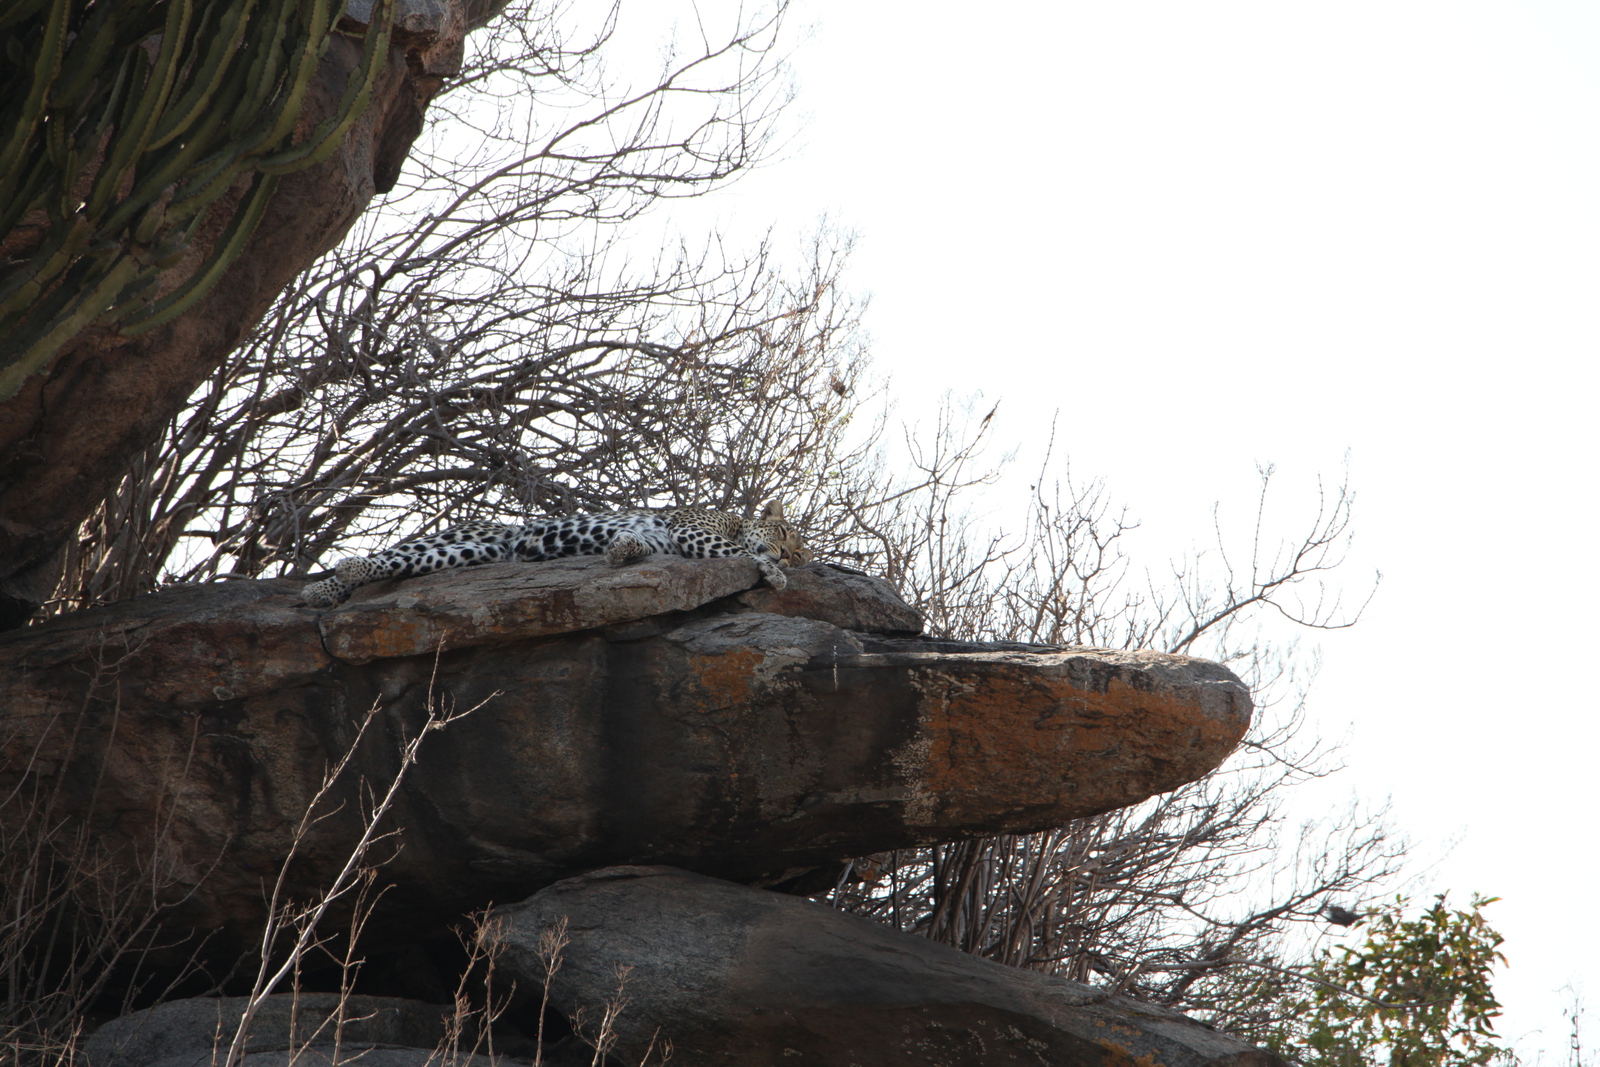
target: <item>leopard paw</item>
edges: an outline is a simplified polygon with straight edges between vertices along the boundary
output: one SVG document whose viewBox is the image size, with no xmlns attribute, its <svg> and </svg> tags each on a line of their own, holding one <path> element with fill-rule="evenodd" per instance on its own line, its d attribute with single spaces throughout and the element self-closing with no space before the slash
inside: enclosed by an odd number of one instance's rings
<svg viewBox="0 0 1600 1067">
<path fill-rule="evenodd" d="M 637 537 L 629 534 L 621 534 L 614 539 L 604 552 L 607 563 L 613 566 L 625 565 L 653 554 L 653 550 Z"/>
<path fill-rule="evenodd" d="M 308 584 L 302 588 L 302 596 L 308 606 L 315 608 L 325 608 L 334 606 L 342 602 L 349 596 L 351 589 L 346 583 L 336 577 Z"/>
<path fill-rule="evenodd" d="M 758 560 L 758 565 L 768 585 L 776 591 L 781 591 L 787 588 L 787 577 L 781 566 L 765 560 Z"/>
</svg>

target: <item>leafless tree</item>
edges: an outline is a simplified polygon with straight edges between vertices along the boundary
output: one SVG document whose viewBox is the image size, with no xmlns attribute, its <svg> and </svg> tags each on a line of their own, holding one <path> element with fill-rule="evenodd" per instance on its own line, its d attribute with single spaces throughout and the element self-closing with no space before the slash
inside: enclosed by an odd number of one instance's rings
<svg viewBox="0 0 1600 1067">
<path fill-rule="evenodd" d="M 651 204 L 714 190 L 761 158 L 786 95 L 776 48 L 784 5 L 752 16 L 686 54 L 668 53 L 659 74 L 635 88 L 610 75 L 601 60 L 618 27 L 615 7 L 596 21 L 559 5 L 527 0 L 497 35 L 479 35 L 462 80 L 434 105 L 444 117 L 389 200 L 294 286 L 86 524 L 60 582 L 56 610 L 135 595 L 164 581 L 306 572 L 336 543 L 350 546 L 480 515 L 691 501 L 750 507 L 839 420 L 854 389 L 860 354 L 850 352 L 856 310 L 836 286 L 843 248 L 819 239 L 812 261 L 785 274 L 765 247 L 743 256 L 679 244 L 641 264 L 628 258 L 617 239 Z M 745 455 L 781 437 L 782 454 Z"/>
<path fill-rule="evenodd" d="M 885 576 L 926 612 L 933 633 L 965 639 L 1163 649 L 1229 662 L 1258 693 L 1259 720 L 1237 757 L 1212 777 L 1143 805 L 1050 831 L 861 859 L 835 894 L 836 903 L 1000 961 L 1092 981 L 1227 1022 L 1238 958 L 1280 959 L 1290 927 L 1392 875 L 1401 854 L 1378 815 L 1353 811 L 1286 844 L 1282 800 L 1293 783 L 1328 772 L 1329 757 L 1304 730 L 1304 698 L 1316 661 L 1292 634 L 1354 623 L 1329 580 L 1350 534 L 1352 496 L 1339 485 L 1301 532 L 1282 541 L 1261 516 L 1239 541 L 1217 524 L 1215 545 L 1158 577 L 1134 567 L 1123 547 L 1131 524 L 1099 484 L 1079 485 L 1045 459 L 1017 529 L 1008 534 L 972 519 L 972 502 L 993 482 L 994 410 L 967 418 L 947 407 L 928 432 L 905 431 L 886 460 L 891 421 L 868 371 L 858 305 L 842 281 L 850 241 L 824 229 L 798 260 L 769 243 L 741 255 L 713 240 L 657 242 L 663 251 L 638 260 L 629 241 L 653 204 L 719 189 L 767 152 L 785 96 L 777 47 L 783 6 L 666 59 L 657 77 L 629 87 L 603 62 L 619 25 L 615 7 L 584 29 L 573 11 L 532 1 L 496 35 L 479 35 L 461 81 L 433 105 L 443 117 L 391 199 L 295 285 L 85 526 L 62 578 L 56 610 L 134 595 L 164 582 L 308 574 L 340 555 L 473 518 L 693 503 L 747 512 L 782 495 L 822 556 Z"/>
</svg>

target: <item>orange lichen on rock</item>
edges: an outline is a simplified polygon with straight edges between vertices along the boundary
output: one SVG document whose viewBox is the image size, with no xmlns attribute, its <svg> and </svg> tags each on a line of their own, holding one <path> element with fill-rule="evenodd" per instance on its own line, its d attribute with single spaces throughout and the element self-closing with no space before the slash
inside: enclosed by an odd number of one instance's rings
<svg viewBox="0 0 1600 1067">
<path fill-rule="evenodd" d="M 1251 719 L 1246 689 L 1228 674 L 1215 685 L 1198 684 L 1187 668 L 1206 662 L 1147 653 L 1120 653 L 1109 665 L 1101 652 L 1093 670 L 1086 669 L 1083 651 L 961 656 L 956 664 L 907 667 L 907 682 L 918 694 L 919 735 L 896 754 L 910 787 L 924 795 L 924 802 L 912 805 L 943 826 L 992 817 L 996 800 L 990 783 L 1008 780 L 1007 796 L 1071 807 L 1087 772 L 1094 775 L 1094 793 L 1105 796 L 1107 783 L 1117 783 L 1112 795 L 1096 804 L 1129 803 L 1207 772 L 1240 741 Z M 1177 669 L 1173 678 L 1159 678 L 1159 668 Z"/>
</svg>

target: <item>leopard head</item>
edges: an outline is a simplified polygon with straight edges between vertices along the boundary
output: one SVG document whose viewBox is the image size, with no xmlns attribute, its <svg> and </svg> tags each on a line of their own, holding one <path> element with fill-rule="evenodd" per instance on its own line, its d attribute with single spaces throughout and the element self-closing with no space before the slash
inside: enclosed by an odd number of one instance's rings
<svg viewBox="0 0 1600 1067">
<path fill-rule="evenodd" d="M 775 498 L 767 503 L 753 525 L 755 534 L 776 552 L 781 562 L 787 565 L 799 565 L 812 561 L 814 555 L 792 524 L 785 519 L 782 500 Z"/>
</svg>

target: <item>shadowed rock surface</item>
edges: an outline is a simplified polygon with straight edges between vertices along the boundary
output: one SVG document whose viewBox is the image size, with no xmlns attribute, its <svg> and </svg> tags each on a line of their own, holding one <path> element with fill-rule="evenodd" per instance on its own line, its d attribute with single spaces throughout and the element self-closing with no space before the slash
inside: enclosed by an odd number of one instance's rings
<svg viewBox="0 0 1600 1067">
<path fill-rule="evenodd" d="M 731 596 L 719 609 L 729 613 L 752 612 L 819 619 L 846 630 L 917 635 L 923 619 L 883 581 L 815 565 L 791 570 L 789 587 L 780 592 L 760 584 L 754 562 L 741 557 L 693 561 L 662 555 L 624 568 L 609 567 L 594 558 L 563 561 L 551 567 L 509 562 L 465 571 L 445 571 L 406 580 L 390 580 L 361 587 L 349 602 L 323 614 L 318 622 L 329 654 L 358 665 L 384 658 L 431 654 L 441 645 L 453 649 L 609 627 L 692 610 Z M 635 631 L 661 630 L 659 622 Z"/>
<path fill-rule="evenodd" d="M 496 935 L 507 951 L 501 963 L 526 981 L 543 979 L 537 952 L 541 930 L 564 919 L 571 940 L 549 992 L 567 1015 L 583 1009 L 591 1018 L 616 989 L 618 967 L 627 967 L 627 1008 L 618 1020 L 617 1058 L 635 1063 L 657 1035 L 673 1042 L 673 1062 L 701 1067 L 793 1063 L 819 1067 L 972 1067 L 1016 1064 L 1094 1067 L 1283 1067 L 1279 1057 L 1154 1006 L 1097 993 L 1091 987 L 995 963 L 805 900 L 660 867 L 622 867 L 559 882 L 519 905 L 495 909 Z"/>
<path fill-rule="evenodd" d="M 326 769 L 356 744 L 356 755 L 286 876 L 289 895 L 305 900 L 328 882 L 359 835 L 360 782 L 383 788 L 393 778 L 402 741 L 420 730 L 430 703 L 475 712 L 428 739 L 393 812 L 402 847 L 382 872 L 389 886 L 373 929 L 392 937 L 432 930 L 489 901 L 518 900 L 558 879 L 614 863 L 665 863 L 752 884 L 780 884 L 855 855 L 984 834 L 1031 831 L 1133 803 L 1201 776 L 1230 753 L 1250 721 L 1249 695 L 1232 673 L 1205 661 L 1161 654 L 960 644 L 902 636 L 919 622 L 887 585 L 817 565 L 795 570 L 784 594 L 758 588 L 753 561 L 659 557 L 617 570 L 596 559 L 488 566 L 367 587 L 349 605 L 319 613 L 300 604 L 297 581 L 235 582 L 175 589 L 0 637 L 0 676 L 5 679 L 0 787 L 9 790 L 24 772 L 38 789 L 60 788 L 60 814 L 91 820 L 99 842 L 126 860 L 148 862 L 157 844 L 173 896 L 194 891 L 178 917 L 241 947 L 261 919 L 264 881 L 275 875 Z M 359 727 L 369 708 L 378 709 L 358 746 Z"/>
<path fill-rule="evenodd" d="M 345 999 L 341 1016 L 339 994 L 277 994 L 264 999 L 242 1044 L 245 1054 L 264 1056 L 313 1046 L 332 1047 L 337 1040 L 347 1055 L 360 1049 L 433 1050 L 446 1038 L 445 1017 L 451 1009 L 404 999 L 356 996 Z M 214 1052 L 220 1047 L 219 1063 L 227 1055 L 249 997 L 187 999 L 163 1004 L 116 1019 L 99 1028 L 84 1044 L 82 1051 L 89 1067 L 211 1067 Z"/>
<path fill-rule="evenodd" d="M 495 1056 L 469 1054 L 472 1048 L 486 1049 L 471 1033 L 459 1034 L 453 1047 L 447 1027 L 454 1008 L 398 998 L 322 993 L 282 994 L 264 997 L 241 1043 L 241 1067 L 320 1067 L 356 1063 L 366 1067 L 426 1067 L 430 1064 L 472 1067 L 531 1063 L 538 1049 L 526 1035 L 517 1035 L 512 1054 L 497 1043 Z M 115 1019 L 99 1028 L 80 1048 L 84 1067 L 212 1067 L 226 1061 L 249 998 L 230 998 L 193 998 L 171 1002 Z M 593 1050 L 571 1037 L 548 1045 L 541 1056 L 545 1067 L 588 1067 Z"/>
</svg>

